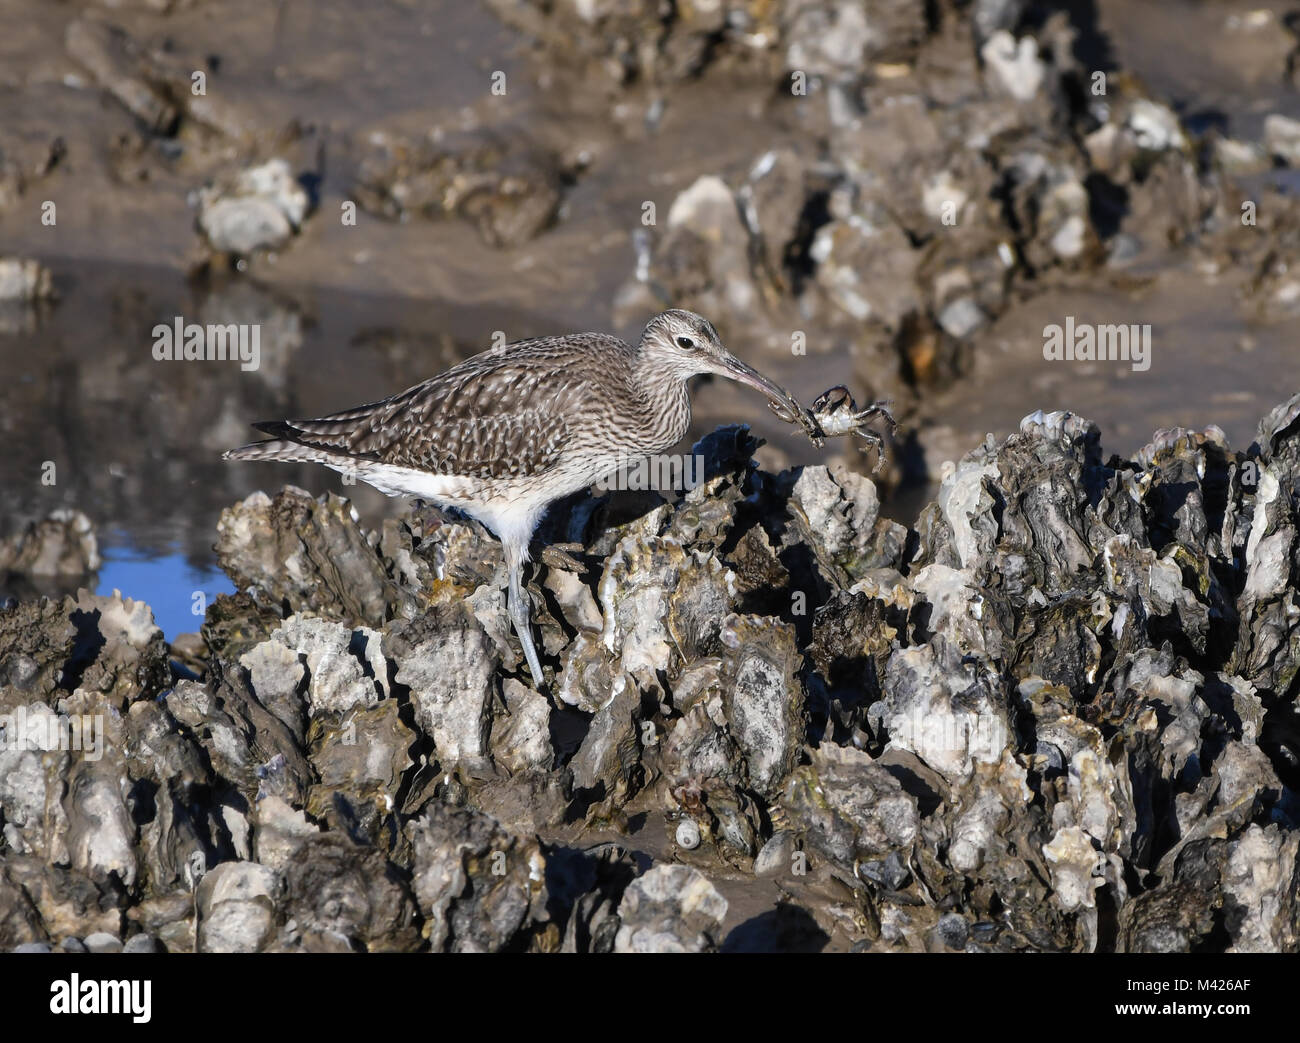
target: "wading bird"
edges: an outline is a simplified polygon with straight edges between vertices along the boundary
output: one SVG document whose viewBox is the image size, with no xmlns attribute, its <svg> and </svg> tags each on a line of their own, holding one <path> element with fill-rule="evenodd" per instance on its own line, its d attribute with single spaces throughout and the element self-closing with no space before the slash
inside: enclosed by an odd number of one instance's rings
<svg viewBox="0 0 1300 1043">
<path fill-rule="evenodd" d="M 476 355 L 444 373 L 382 401 L 313 419 L 272 421 L 252 425 L 272 438 L 226 452 L 227 459 L 316 462 L 357 477 L 387 494 L 419 497 L 444 508 L 456 508 L 485 525 L 502 543 L 508 574 L 508 609 L 536 687 L 544 681 L 531 633 L 529 602 L 523 591 L 522 574 L 535 528 L 549 505 L 606 477 L 628 459 L 663 452 L 685 436 L 691 416 L 688 380 L 709 372 L 744 383 L 763 393 L 780 417 L 801 424 L 818 445 L 821 433 L 806 411 L 787 392 L 725 350 L 712 324 L 692 311 L 668 310 L 651 319 L 635 347 L 607 334 L 583 333 L 525 340 Z"/>
</svg>

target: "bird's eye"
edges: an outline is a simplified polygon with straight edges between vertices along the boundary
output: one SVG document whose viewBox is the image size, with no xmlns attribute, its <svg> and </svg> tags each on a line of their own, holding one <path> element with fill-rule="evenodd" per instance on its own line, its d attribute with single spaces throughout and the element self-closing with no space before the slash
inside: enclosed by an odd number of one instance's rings
<svg viewBox="0 0 1300 1043">
<path fill-rule="evenodd" d="M 691 349 L 696 347 L 695 341 L 691 338 L 687 336 L 680 336 L 675 339 L 678 346 L 684 349 Z"/>
</svg>

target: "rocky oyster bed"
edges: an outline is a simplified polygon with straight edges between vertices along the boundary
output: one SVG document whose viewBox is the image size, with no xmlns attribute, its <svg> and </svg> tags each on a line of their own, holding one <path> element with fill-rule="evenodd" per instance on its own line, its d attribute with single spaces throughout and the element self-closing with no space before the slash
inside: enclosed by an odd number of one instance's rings
<svg viewBox="0 0 1300 1043">
<path fill-rule="evenodd" d="M 873 481 L 841 469 L 758 470 L 746 428 L 720 428 L 699 445 L 708 480 L 670 503 L 656 494 L 582 494 L 553 512 L 530 587 L 549 685 L 533 691 L 505 611 L 500 546 L 483 532 L 419 505 L 367 532 L 343 498 L 256 493 L 222 514 L 216 550 L 239 592 L 210 604 L 199 638 L 167 646 L 146 605 L 118 595 L 10 601 L 0 613 L 0 946 L 5 950 L 330 951 L 597 951 L 831 948 L 870 950 L 1277 951 L 1297 948 L 1300 619 L 1300 394 L 1265 416 L 1249 450 L 1233 450 L 1217 429 L 1161 431 L 1130 460 L 1104 455 L 1097 426 L 1070 413 L 1032 414 L 1009 438 L 989 439 L 950 468 L 913 529 L 882 517 Z"/>
</svg>

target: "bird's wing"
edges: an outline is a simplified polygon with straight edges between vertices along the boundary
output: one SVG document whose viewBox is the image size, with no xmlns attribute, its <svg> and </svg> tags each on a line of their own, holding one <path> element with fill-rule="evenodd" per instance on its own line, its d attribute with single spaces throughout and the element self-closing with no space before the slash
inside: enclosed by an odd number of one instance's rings
<svg viewBox="0 0 1300 1043">
<path fill-rule="evenodd" d="M 602 353 L 583 350 L 585 337 L 530 340 L 476 356 L 443 374 L 382 401 L 309 420 L 279 421 L 255 425 L 266 433 L 323 451 L 441 474 L 485 478 L 515 477 L 539 474 L 554 466 L 568 441 L 570 424 L 594 391 Z"/>
</svg>

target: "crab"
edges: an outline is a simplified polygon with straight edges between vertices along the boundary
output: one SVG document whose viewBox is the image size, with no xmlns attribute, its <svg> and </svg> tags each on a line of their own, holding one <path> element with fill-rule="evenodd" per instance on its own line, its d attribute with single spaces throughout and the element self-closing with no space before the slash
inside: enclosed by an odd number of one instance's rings
<svg viewBox="0 0 1300 1043">
<path fill-rule="evenodd" d="M 770 407 L 776 416 L 787 423 L 801 425 L 816 446 L 823 446 L 825 438 L 856 434 L 880 453 L 873 471 L 878 472 L 883 465 L 885 444 L 883 436 L 866 426 L 873 418 L 880 417 L 886 421 L 891 432 L 896 429 L 897 423 L 889 409 L 890 401 L 875 402 L 860 411 L 848 388 L 837 384 L 815 399 L 811 411 L 799 405 L 797 415 L 791 406 L 771 402 Z"/>
</svg>

